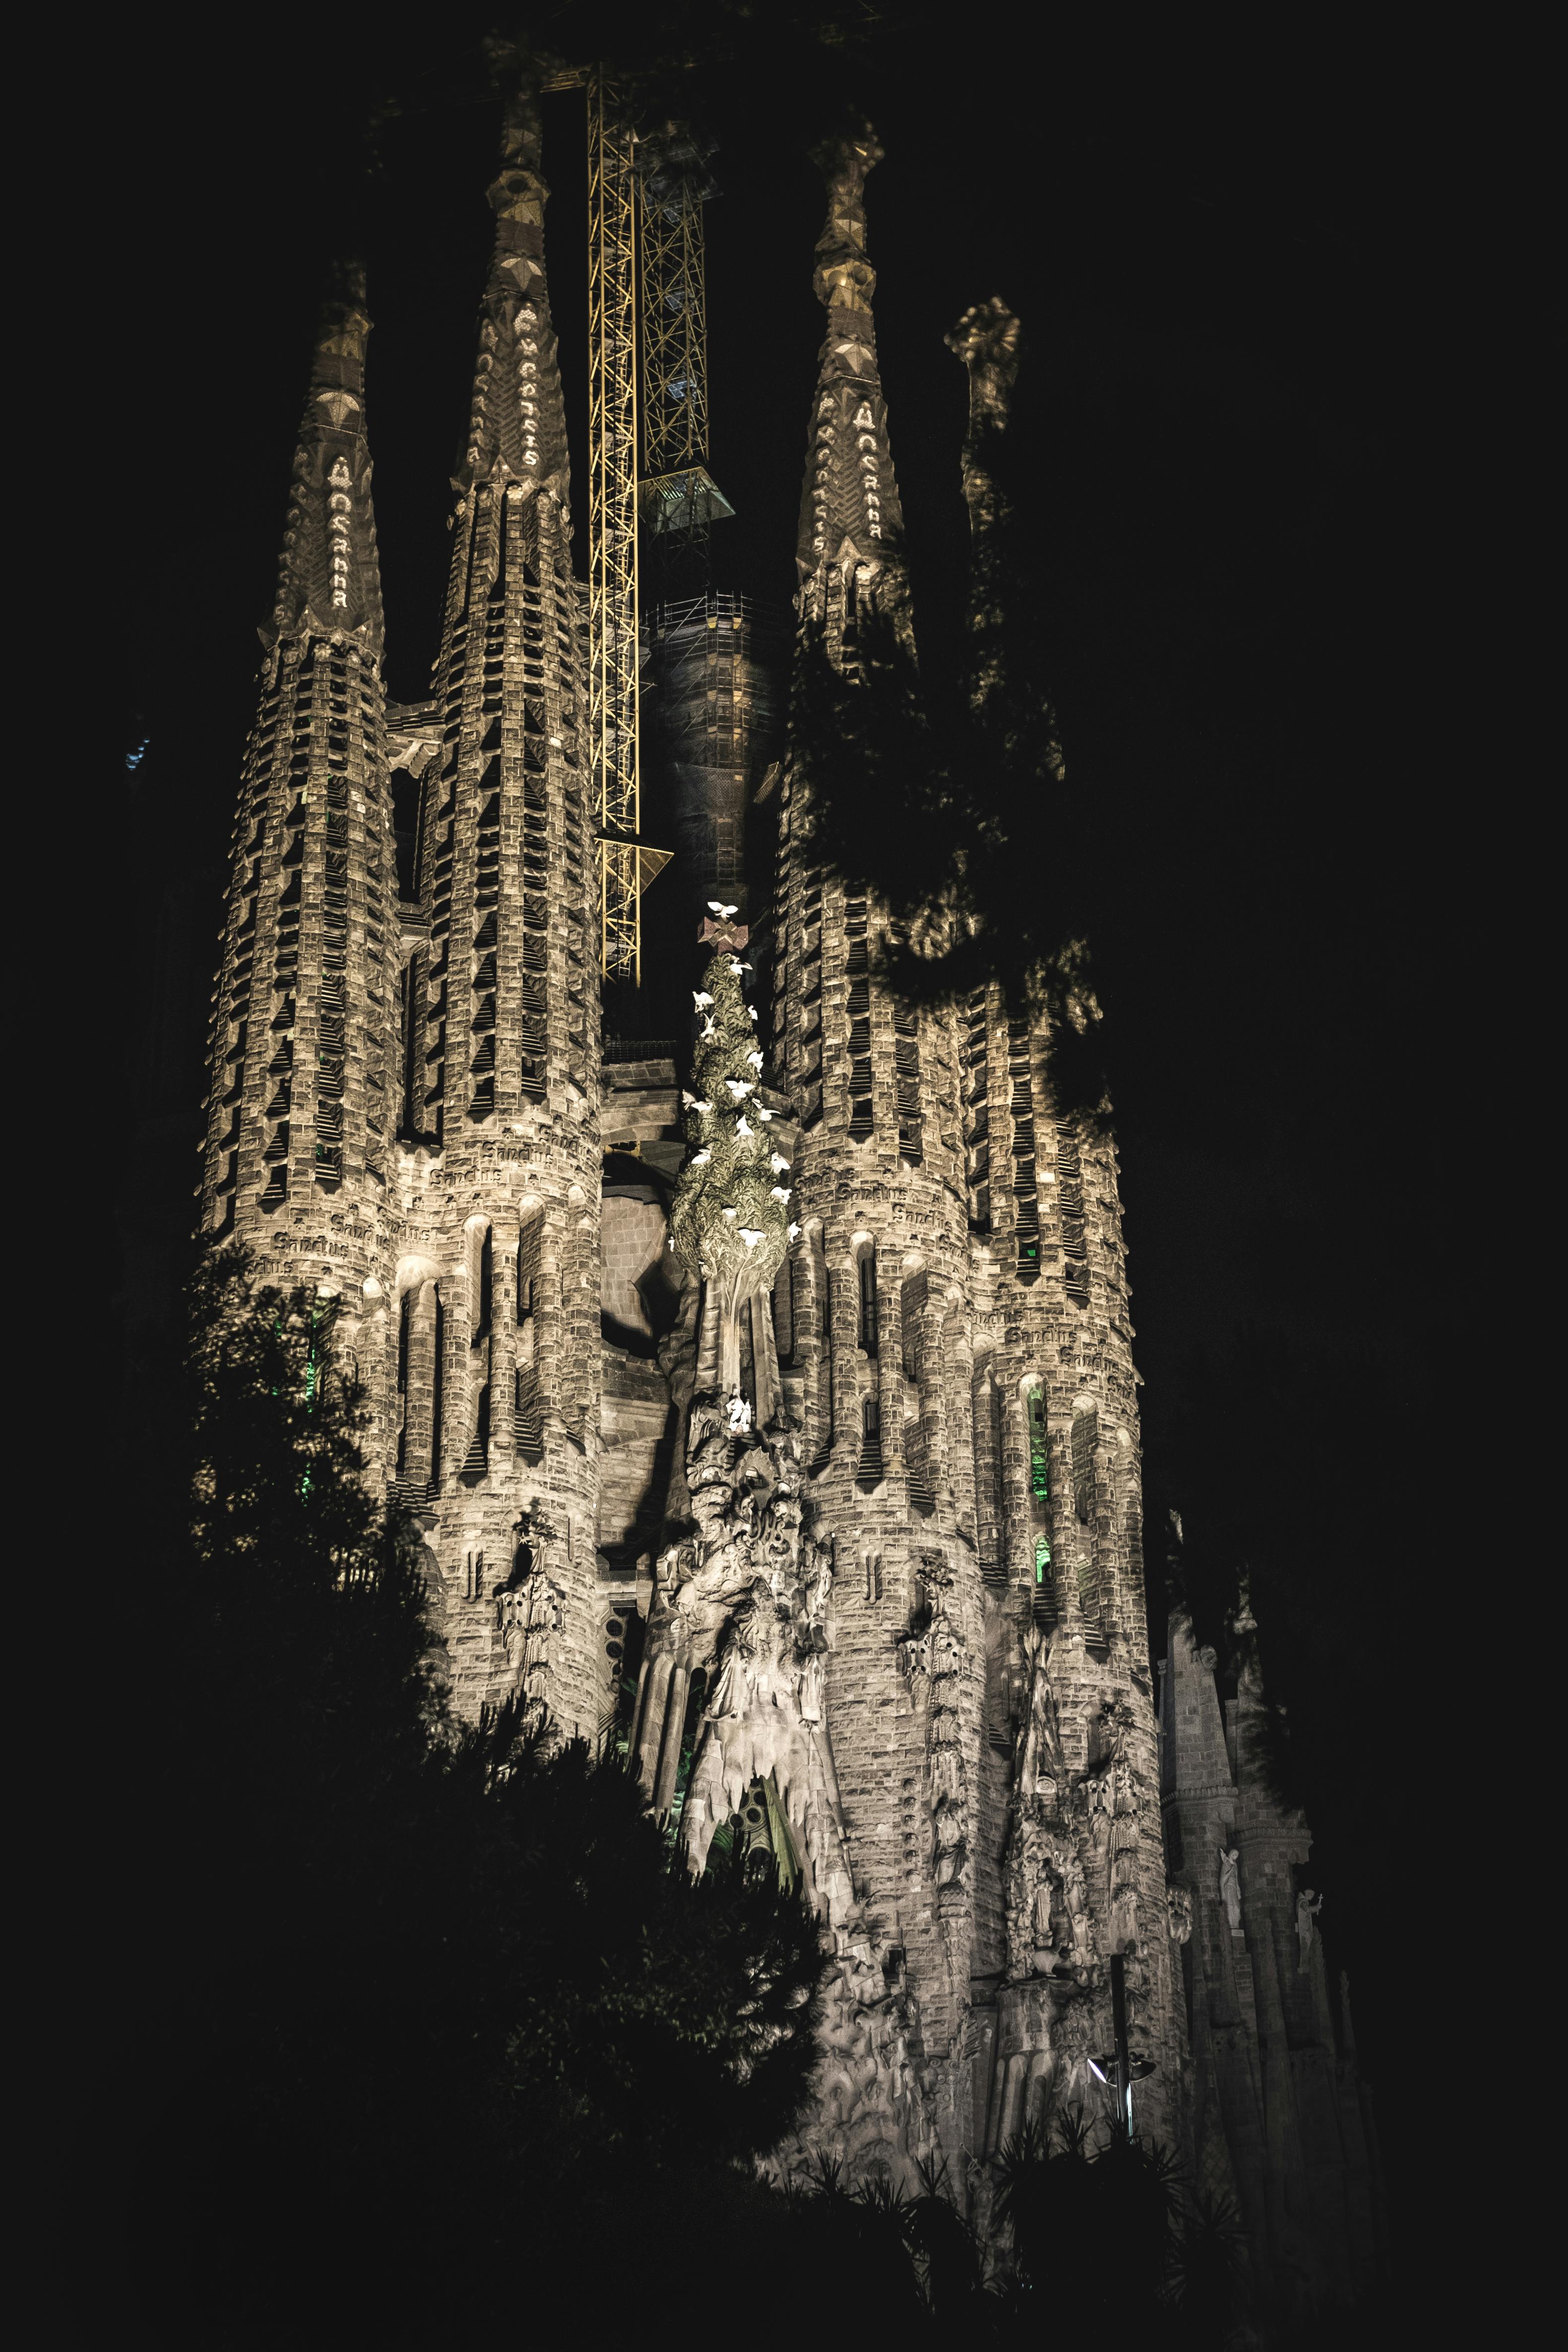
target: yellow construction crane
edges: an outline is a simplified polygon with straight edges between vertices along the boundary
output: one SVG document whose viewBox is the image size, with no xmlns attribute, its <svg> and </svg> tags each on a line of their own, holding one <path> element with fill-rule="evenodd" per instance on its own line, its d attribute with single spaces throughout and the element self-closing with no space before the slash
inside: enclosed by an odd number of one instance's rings
<svg viewBox="0 0 1568 2352">
<path fill-rule="evenodd" d="M 587 76 L 589 289 L 589 717 L 592 760 L 599 785 L 601 850 L 601 962 L 605 977 L 641 983 L 641 892 L 668 861 L 668 855 L 640 844 L 639 621 L 637 514 L 637 194 L 634 134 L 601 68 Z"/>
<path fill-rule="evenodd" d="M 732 511 L 707 474 L 706 308 L 701 205 L 710 189 L 702 168 L 709 147 L 673 126 L 650 143 L 647 191 L 639 198 L 637 140 L 611 77 L 598 68 L 550 69 L 542 79 L 545 90 L 585 88 L 588 150 L 589 368 L 589 751 L 600 801 L 601 965 L 605 978 L 641 982 L 641 896 L 670 856 L 640 842 L 639 508 L 653 532 L 679 534 L 704 570 L 709 523 Z M 640 280 L 647 475 L 639 481 L 638 355 Z"/>
</svg>

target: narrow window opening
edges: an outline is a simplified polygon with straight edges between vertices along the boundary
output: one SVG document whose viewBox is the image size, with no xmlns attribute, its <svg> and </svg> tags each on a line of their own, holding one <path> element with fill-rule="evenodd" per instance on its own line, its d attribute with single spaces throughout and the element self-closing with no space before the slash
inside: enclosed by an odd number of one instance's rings
<svg viewBox="0 0 1568 2352">
<path fill-rule="evenodd" d="M 858 1262 L 858 1345 L 869 1358 L 876 1358 L 878 1351 L 878 1309 L 875 1259 L 874 1251 L 868 1248 L 861 1254 Z"/>
</svg>

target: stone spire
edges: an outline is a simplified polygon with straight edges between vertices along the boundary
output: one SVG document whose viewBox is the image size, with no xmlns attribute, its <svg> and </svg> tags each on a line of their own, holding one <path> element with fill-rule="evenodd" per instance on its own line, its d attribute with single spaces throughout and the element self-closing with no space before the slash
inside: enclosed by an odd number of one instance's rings
<svg viewBox="0 0 1568 2352">
<path fill-rule="evenodd" d="M 828 182 L 827 220 L 816 249 L 815 289 L 827 310 L 827 334 L 821 350 L 797 551 L 801 576 L 806 580 L 826 562 L 881 566 L 901 539 L 902 520 L 888 435 L 887 411 L 879 373 L 871 299 L 877 280 L 866 250 L 865 180 L 883 152 L 868 126 L 859 137 L 843 140 L 821 157 Z"/>
<path fill-rule="evenodd" d="M 949 348 L 964 363 L 969 377 L 969 416 L 962 463 L 963 490 L 970 515 L 972 538 L 971 625 L 980 628 L 999 626 L 1002 620 L 998 593 L 1000 545 L 1009 520 L 1009 502 L 994 471 L 998 445 L 1010 426 L 1012 399 L 1019 363 L 1020 323 L 997 297 L 969 309 L 945 340 Z"/>
<path fill-rule="evenodd" d="M 263 639 L 269 646 L 291 632 L 352 635 L 372 660 L 381 657 L 384 630 L 364 404 L 364 353 L 371 323 L 365 306 L 363 266 L 354 262 L 340 266 L 333 291 L 323 306 L 296 455 L 275 606 Z"/>
<path fill-rule="evenodd" d="M 447 1594 L 458 1703 L 472 1707 L 518 1688 L 568 1732 L 592 1732 L 603 1709 L 605 1658 L 597 1625 L 595 1533 L 598 1506 L 600 1101 L 597 868 L 586 735 L 583 590 L 572 570 L 564 417 L 546 288 L 537 60 L 526 61 L 505 115 L 500 168 L 489 192 L 498 230 L 481 309 L 470 426 L 458 474 L 449 588 L 428 724 L 441 749 L 422 771 L 417 888 L 427 933 L 413 946 L 405 984 L 403 1324 L 395 1473 L 402 1496 L 423 1517 Z"/>
<path fill-rule="evenodd" d="M 453 484 L 462 493 L 496 478 L 551 488 L 564 505 L 569 490 L 566 427 L 544 265 L 543 218 L 549 190 L 541 173 L 542 137 L 538 86 L 526 71 L 505 112 L 500 167 L 488 194 L 497 217 L 495 247 L 483 301 L 467 445 Z"/>
<path fill-rule="evenodd" d="M 395 883 L 381 661 L 383 621 L 364 417 L 363 352 L 369 328 L 360 269 L 344 269 L 323 310 L 294 468 L 277 599 L 267 628 L 258 709 L 242 775 L 211 1041 L 212 1080 L 202 1227 L 214 1241 L 231 1236 L 249 1247 L 261 1278 L 310 1284 L 343 1298 L 338 1339 L 360 1353 L 368 1387 L 373 1453 L 387 1402 L 384 1339 L 366 1328 L 381 1317 L 390 1241 L 388 1202 L 395 1100 Z"/>
</svg>

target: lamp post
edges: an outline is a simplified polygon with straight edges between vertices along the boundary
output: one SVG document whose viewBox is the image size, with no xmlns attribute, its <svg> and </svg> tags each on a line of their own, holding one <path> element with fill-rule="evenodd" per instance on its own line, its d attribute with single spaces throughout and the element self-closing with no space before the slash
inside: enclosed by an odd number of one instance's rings
<svg viewBox="0 0 1568 2352">
<path fill-rule="evenodd" d="M 1113 1954 L 1110 1962 L 1115 2051 L 1088 2062 L 1096 2077 L 1113 2090 L 1116 2112 L 1115 2131 L 1131 2142 L 1132 2135 L 1132 2088 L 1134 2082 L 1147 2077 L 1155 2071 L 1153 2062 L 1131 2055 L 1129 2050 L 1124 1955 Z"/>
</svg>

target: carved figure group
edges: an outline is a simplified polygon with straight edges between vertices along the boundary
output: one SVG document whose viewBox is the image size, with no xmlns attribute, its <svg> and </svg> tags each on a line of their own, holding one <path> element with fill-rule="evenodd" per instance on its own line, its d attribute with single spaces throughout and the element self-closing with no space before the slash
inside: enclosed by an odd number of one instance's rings
<svg viewBox="0 0 1568 2352">
<path fill-rule="evenodd" d="M 701 1871 L 715 1831 L 737 1811 L 752 1782 L 772 1777 L 809 1891 L 832 1915 L 845 1916 L 852 1900 L 836 1775 L 823 1717 L 822 1661 L 833 1569 L 831 1548 L 805 1526 L 797 1434 L 783 1421 L 763 1432 L 737 1428 L 724 1400 L 698 1398 L 691 1411 L 686 1472 L 697 1537 L 661 1556 L 634 1727 L 634 1748 L 645 1788 L 659 1811 L 670 1811 L 679 1797 L 681 1837 L 692 1869 Z M 706 1677 L 705 1697 L 689 1742 L 686 1719 L 695 1675 Z"/>
</svg>

